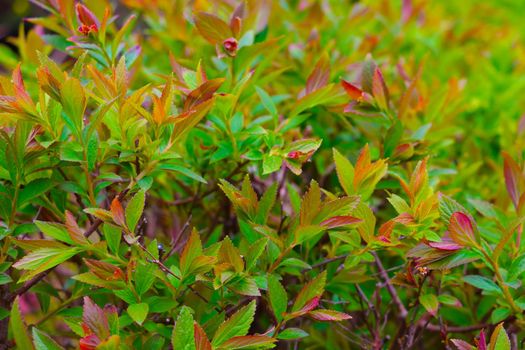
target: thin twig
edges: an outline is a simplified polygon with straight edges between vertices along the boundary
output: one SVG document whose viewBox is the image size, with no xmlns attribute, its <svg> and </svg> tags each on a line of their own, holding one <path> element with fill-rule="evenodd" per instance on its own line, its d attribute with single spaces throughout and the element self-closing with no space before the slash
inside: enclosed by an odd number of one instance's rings
<svg viewBox="0 0 525 350">
<path fill-rule="evenodd" d="M 380 275 L 384 281 L 388 291 L 391 296 L 393 301 L 396 305 L 399 311 L 398 318 L 403 320 L 407 317 L 408 313 L 400 298 L 395 289 L 391 283 L 390 279 L 386 271 L 383 266 L 379 257 L 374 251 L 370 253 L 374 256 L 376 265 L 379 271 Z"/>
</svg>

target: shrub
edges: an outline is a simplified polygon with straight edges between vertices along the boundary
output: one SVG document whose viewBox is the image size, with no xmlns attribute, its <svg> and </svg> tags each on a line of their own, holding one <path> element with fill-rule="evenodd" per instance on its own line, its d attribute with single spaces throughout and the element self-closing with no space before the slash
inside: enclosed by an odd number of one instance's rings
<svg viewBox="0 0 525 350">
<path fill-rule="evenodd" d="M 377 349 L 412 348 L 509 349 L 522 346 L 525 302 L 522 286 L 525 258 L 522 232 L 525 209 L 525 174 L 523 162 L 523 50 L 515 48 L 525 32 L 518 14 L 525 10 L 522 3 L 376 1 L 369 4 L 328 1 L 152 1 L 124 0 L 113 4 L 108 1 L 34 0 L 44 12 L 20 24 L 19 34 L 0 45 L 0 64 L 5 74 L 0 79 L 0 348 L 39 349 L 221 349 L 270 348 Z"/>
</svg>

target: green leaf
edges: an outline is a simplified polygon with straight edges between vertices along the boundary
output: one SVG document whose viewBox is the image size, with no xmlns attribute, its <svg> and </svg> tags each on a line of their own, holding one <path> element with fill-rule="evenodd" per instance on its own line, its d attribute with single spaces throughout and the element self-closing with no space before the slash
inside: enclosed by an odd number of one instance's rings
<svg viewBox="0 0 525 350">
<path fill-rule="evenodd" d="M 278 334 L 277 338 L 281 340 L 291 340 L 303 338 L 309 336 L 309 334 L 303 330 L 299 328 L 288 328 Z"/>
<path fill-rule="evenodd" d="M 134 270 L 135 289 L 139 296 L 141 296 L 147 292 L 152 286 L 155 281 L 156 277 L 155 272 L 157 268 L 156 265 L 152 264 L 139 263 L 135 271 Z"/>
<path fill-rule="evenodd" d="M 408 204 L 404 199 L 397 195 L 393 194 L 387 199 L 394 208 L 398 214 L 406 213 L 410 213 L 412 211 L 411 210 Z"/>
<path fill-rule="evenodd" d="M 242 277 L 241 279 L 236 282 L 229 284 L 229 288 L 233 291 L 239 294 L 249 296 L 259 296 L 261 295 L 258 287 L 254 279 L 250 277 Z"/>
<path fill-rule="evenodd" d="M 269 174 L 274 172 L 280 169 L 281 166 L 283 161 L 282 157 L 274 155 L 269 155 L 265 154 L 264 156 L 263 154 L 263 175 Z"/>
<path fill-rule="evenodd" d="M 192 179 L 202 183 L 207 184 L 207 182 L 203 177 L 191 170 L 183 166 L 174 164 L 164 164 L 158 167 L 161 168 L 159 169 L 174 171 L 186 176 Z"/>
<path fill-rule="evenodd" d="M 347 195 L 351 195 L 355 193 L 353 184 L 354 176 L 354 168 L 350 161 L 345 157 L 338 152 L 334 147 L 333 150 L 333 155 L 336 168 L 337 177 L 341 186 Z"/>
<path fill-rule="evenodd" d="M 285 290 L 275 275 L 268 275 L 268 293 L 272 309 L 276 318 L 280 322 L 283 318 L 283 313 L 285 313 L 287 309 L 288 302 L 288 298 L 287 294 Z"/>
<path fill-rule="evenodd" d="M 41 232 L 48 236 L 60 241 L 64 242 L 68 244 L 74 244 L 74 243 L 69 234 L 65 226 L 60 224 L 40 221 L 35 221 L 35 224 Z"/>
<path fill-rule="evenodd" d="M 431 315 L 436 316 L 438 309 L 439 304 L 438 299 L 435 294 L 427 294 L 423 295 L 420 295 L 419 300 L 421 304 Z"/>
<path fill-rule="evenodd" d="M 171 340 L 173 349 L 190 350 L 196 350 L 196 346 L 194 330 L 194 322 L 190 307 L 182 306 L 181 310 L 177 319 L 172 335 Z"/>
<path fill-rule="evenodd" d="M 470 284 L 479 289 L 481 289 L 489 292 L 493 292 L 502 293 L 502 292 L 499 286 L 493 281 L 485 277 L 477 275 L 468 275 L 463 277 L 463 279 L 466 283 Z"/>
<path fill-rule="evenodd" d="M 262 254 L 264 251 L 266 247 L 268 242 L 268 238 L 264 237 L 251 244 L 249 248 L 246 255 L 246 271 L 249 271 L 255 267 L 259 258 Z"/>
<path fill-rule="evenodd" d="M 456 212 L 461 212 L 468 215 L 468 211 L 462 206 L 452 198 L 445 195 L 441 194 L 439 200 L 439 210 L 441 219 L 445 221 L 445 222 L 449 222 L 452 215 Z"/>
<path fill-rule="evenodd" d="M 35 198 L 36 198 L 50 190 L 54 185 L 50 179 L 41 178 L 33 181 L 26 185 L 20 192 L 17 203 L 18 207 L 20 207 Z"/>
<path fill-rule="evenodd" d="M 71 129 L 73 131 L 79 136 L 82 129 L 84 112 L 86 108 L 87 102 L 84 89 L 79 80 L 75 78 L 69 78 L 62 84 L 61 91 L 61 101 L 63 108 L 65 121 Z"/>
<path fill-rule="evenodd" d="M 490 338 L 489 350 L 510 350 L 511 348 L 510 340 L 504 328 L 503 327 L 503 323 L 500 323 L 495 329 Z"/>
<path fill-rule="evenodd" d="M 9 283 L 13 281 L 12 278 L 8 275 L 4 273 L 0 273 L 0 285 L 8 284 Z"/>
<path fill-rule="evenodd" d="M 507 318 L 511 315 L 511 310 L 507 308 L 503 307 L 498 307 L 493 310 L 490 318 L 491 322 L 495 324 L 501 322 Z"/>
<path fill-rule="evenodd" d="M 127 309 L 128 313 L 133 320 L 134 321 L 140 325 L 142 325 L 142 324 L 146 318 L 149 311 L 149 307 L 148 304 L 144 303 L 137 303 L 139 304 L 135 304 L 129 305 Z"/>
<path fill-rule="evenodd" d="M 314 91 L 298 100 L 290 112 L 287 118 L 292 118 L 298 115 L 304 111 L 313 107 L 320 105 L 331 103 L 335 103 L 342 95 L 338 95 L 339 87 L 335 84 L 329 84 Z"/>
<path fill-rule="evenodd" d="M 266 190 L 264 194 L 261 198 L 258 204 L 256 218 L 256 222 L 261 225 L 264 225 L 268 219 L 268 217 L 275 203 L 277 193 L 278 185 L 276 181 Z"/>
<path fill-rule="evenodd" d="M 32 342 L 27 332 L 27 328 L 22 318 L 19 307 L 19 297 L 17 297 L 14 302 L 11 310 L 9 324 L 10 329 L 14 337 L 15 341 L 17 345 L 17 349 L 24 350 L 34 349 Z"/>
<path fill-rule="evenodd" d="M 145 192 L 141 190 L 137 192 L 129 202 L 126 208 L 125 213 L 126 219 L 126 223 L 130 231 L 134 232 L 135 229 L 139 220 L 142 215 L 145 203 Z"/>
<path fill-rule="evenodd" d="M 118 253 L 120 243 L 122 235 L 122 232 L 120 228 L 116 226 L 106 223 L 103 226 L 102 230 L 104 237 L 111 252 L 115 254 Z"/>
<path fill-rule="evenodd" d="M 254 317 L 256 306 L 255 299 L 246 306 L 240 309 L 227 320 L 221 324 L 215 333 L 211 344 L 215 347 L 219 346 L 231 338 L 238 336 L 243 336 L 247 334 Z"/>
<path fill-rule="evenodd" d="M 266 109 L 274 118 L 277 121 L 278 114 L 277 109 L 271 97 L 264 90 L 257 86 L 255 86 L 255 88 L 258 94 L 261 99 L 262 103 Z"/>
<path fill-rule="evenodd" d="M 20 278 L 19 283 L 30 279 L 34 276 L 55 266 L 67 260 L 81 251 L 82 250 L 76 247 L 72 247 L 70 248 L 44 248 L 38 249 L 27 255 L 13 265 L 17 269 L 31 270 L 31 272 Z"/>
<path fill-rule="evenodd" d="M 321 194 L 319 184 L 313 179 L 310 184 L 310 188 L 303 197 L 301 204 L 300 213 L 300 224 L 305 226 L 311 224 L 313 220 L 319 211 L 321 207 Z"/>
<path fill-rule="evenodd" d="M 33 343 L 35 347 L 36 350 L 59 350 L 63 349 L 60 345 L 56 343 L 53 339 L 43 332 L 34 327 L 32 330 Z"/>
</svg>

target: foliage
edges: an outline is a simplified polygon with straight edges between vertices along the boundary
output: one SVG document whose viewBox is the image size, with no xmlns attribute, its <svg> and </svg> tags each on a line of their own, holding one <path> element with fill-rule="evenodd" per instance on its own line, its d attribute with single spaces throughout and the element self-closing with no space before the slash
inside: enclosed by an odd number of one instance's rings
<svg viewBox="0 0 525 350">
<path fill-rule="evenodd" d="M 524 126 L 522 90 L 525 86 L 522 42 L 525 28 L 519 16 L 525 8 L 521 2 L 427 1 L 176 1 L 34 0 L 39 15 L 21 23 L 18 35 L 0 44 L 0 343 L 0 348 L 39 349 L 185 349 L 189 350 L 290 348 L 327 349 L 408 349 L 413 348 L 518 349 L 525 340 L 523 283 L 525 268 L 525 245 L 522 235 L 525 212 Z"/>
</svg>

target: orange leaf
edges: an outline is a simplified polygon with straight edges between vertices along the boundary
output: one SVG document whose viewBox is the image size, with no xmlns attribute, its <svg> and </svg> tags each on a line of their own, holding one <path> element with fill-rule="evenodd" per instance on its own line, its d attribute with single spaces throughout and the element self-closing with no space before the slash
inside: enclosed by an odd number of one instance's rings
<svg viewBox="0 0 525 350">
<path fill-rule="evenodd" d="M 203 12 L 199 12 L 194 16 L 195 24 L 199 32 L 206 40 L 212 44 L 216 44 L 220 43 L 227 38 L 232 37 L 233 33 L 227 23 L 215 15 Z"/>
<path fill-rule="evenodd" d="M 124 210 L 121 203 L 118 198 L 114 198 L 111 204 L 110 209 L 113 216 L 113 221 L 114 219 L 115 223 L 123 227 L 126 227 L 126 223 L 125 219 Z"/>
</svg>

